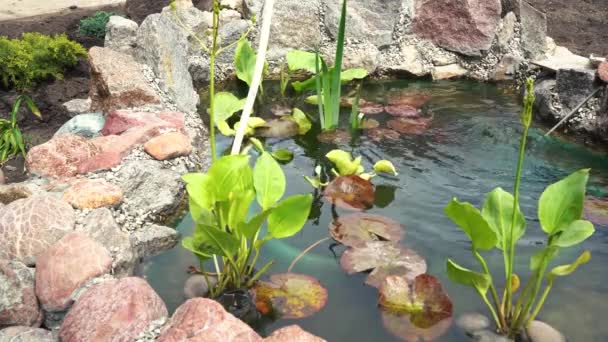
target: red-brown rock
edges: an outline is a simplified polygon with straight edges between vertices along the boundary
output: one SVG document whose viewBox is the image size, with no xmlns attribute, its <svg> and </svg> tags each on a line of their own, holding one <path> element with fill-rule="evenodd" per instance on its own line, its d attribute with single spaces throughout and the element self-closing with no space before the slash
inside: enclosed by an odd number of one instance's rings
<svg viewBox="0 0 608 342">
<path fill-rule="evenodd" d="M 604 61 L 599 65 L 598 70 L 599 76 L 601 80 L 608 83 L 608 61 Z"/>
<path fill-rule="evenodd" d="M 68 177 L 72 177 L 78 174 L 79 165 L 88 160 L 99 152 L 99 148 L 84 138 L 73 134 L 62 134 L 43 144 L 31 148 L 26 157 L 26 167 L 32 173 L 42 176 L 58 178 Z"/>
<path fill-rule="evenodd" d="M 435 44 L 446 49 L 471 56 L 480 56 L 481 52 L 490 48 L 501 19 L 501 0 L 428 0 L 424 1 L 417 1 L 415 13 L 416 17 L 414 21 L 413 30 L 419 37 L 431 40 Z"/>
<path fill-rule="evenodd" d="M 112 112 L 106 116 L 106 120 L 102 132 L 103 135 L 117 135 L 127 131 L 135 127 L 140 127 L 149 125 L 158 126 L 159 129 L 163 129 L 184 130 L 184 114 L 177 112 L 161 112 L 157 113 L 143 112 L 138 112 L 127 110 L 119 110 Z"/>
<path fill-rule="evenodd" d="M 262 341 L 269 342 L 325 342 L 326 340 L 311 334 L 305 331 L 296 325 L 292 325 L 280 329 L 274 332 L 268 337 Z"/>
<path fill-rule="evenodd" d="M 104 282 L 99 284 L 86 291 L 76 302 L 67 315 L 59 331 L 59 339 L 63 342 L 77 342 L 132 341 L 154 321 L 166 317 L 168 313 L 165 305 L 161 299 L 145 280 L 135 277 L 130 277 Z"/>
<path fill-rule="evenodd" d="M 175 342 L 179 341 L 202 342 L 249 342 L 262 341 L 261 337 L 246 324 L 225 311 L 223 307 L 217 302 L 209 299 L 201 298 L 195 298 L 187 301 L 177 309 L 166 328 L 161 334 L 157 341 L 160 342 Z"/>
<path fill-rule="evenodd" d="M 95 209 L 105 207 L 112 207 L 117 205 L 123 201 L 123 192 L 119 187 L 108 182 L 102 179 L 80 179 L 73 184 L 63 195 L 63 199 L 78 209 Z"/>
<path fill-rule="evenodd" d="M 82 233 L 74 232 L 67 235 L 39 256 L 36 271 L 36 294 L 43 308 L 48 311 L 62 311 L 68 308 L 72 303 L 71 294 L 77 289 L 93 278 L 109 272 L 112 265 L 112 258 L 109 252 L 101 245 Z"/>
<path fill-rule="evenodd" d="M 7 326 L 18 325 L 39 327 L 42 321 L 43 315 L 40 309 L 36 298 L 34 286 L 34 272 L 22 263 L 15 260 L 10 262 L 6 260 L 0 260 L 0 329 Z"/>
<path fill-rule="evenodd" d="M 192 146 L 189 137 L 182 133 L 178 132 L 170 132 L 149 140 L 144 146 L 146 152 L 157 160 L 166 160 L 189 155 L 192 151 Z"/>
</svg>

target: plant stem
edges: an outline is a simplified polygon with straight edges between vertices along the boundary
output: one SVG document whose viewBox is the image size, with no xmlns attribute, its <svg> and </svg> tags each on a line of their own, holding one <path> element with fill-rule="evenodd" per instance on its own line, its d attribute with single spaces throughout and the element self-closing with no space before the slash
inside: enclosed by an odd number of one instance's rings
<svg viewBox="0 0 608 342">
<path fill-rule="evenodd" d="M 292 262 L 288 268 L 287 272 L 290 273 L 298 261 L 305 255 L 314 248 L 324 242 L 330 239 L 331 238 L 327 237 L 320 240 L 319 240 L 311 245 L 299 254 Z"/>
<path fill-rule="evenodd" d="M 535 274 L 527 283 L 518 300 L 514 309 L 511 313 L 511 319 L 516 319 L 519 315 L 521 311 L 523 303 L 526 301 L 529 294 L 529 292 L 532 288 L 532 287 L 535 282 Z"/>
<path fill-rule="evenodd" d="M 514 324 L 511 325 L 511 330 L 510 335 L 513 335 L 522 328 L 522 324 L 526 321 L 531 308 L 536 299 L 538 293 L 542 284 L 543 276 L 547 267 L 547 261 L 543 260 L 541 265 L 536 272 L 535 277 L 534 287 L 530 297 L 526 299 L 525 304 L 523 310 L 519 314 Z"/>
<path fill-rule="evenodd" d="M 490 284 L 490 291 L 492 295 L 495 305 L 498 311 L 497 320 L 498 326 L 501 330 L 506 328 L 506 322 L 503 313 L 501 309 L 501 303 L 498 296 L 496 289 L 492 281 Z M 473 253 L 481 265 L 484 272 L 491 278 L 491 274 L 487 265 L 487 264 L 481 255 L 477 250 L 473 249 Z"/>
<path fill-rule="evenodd" d="M 483 291 L 477 289 L 477 291 L 482 298 L 484 302 L 488 307 L 494 319 L 497 326 L 500 327 L 500 321 L 496 312 L 494 308 L 489 301 L 485 293 L 481 292 Z"/>
<path fill-rule="evenodd" d="M 210 56 L 210 109 L 209 113 L 210 117 L 210 136 L 211 152 L 212 162 L 215 162 L 217 157 L 216 152 L 215 127 L 215 68 L 216 56 L 218 51 L 217 40 L 219 28 L 219 0 L 213 0 L 213 31 L 212 46 Z"/>
<path fill-rule="evenodd" d="M 553 280 L 550 280 L 545 289 L 536 307 L 530 316 L 526 323 L 526 327 L 530 322 L 535 319 L 538 314 L 543 306 L 550 291 L 553 285 Z"/>
</svg>

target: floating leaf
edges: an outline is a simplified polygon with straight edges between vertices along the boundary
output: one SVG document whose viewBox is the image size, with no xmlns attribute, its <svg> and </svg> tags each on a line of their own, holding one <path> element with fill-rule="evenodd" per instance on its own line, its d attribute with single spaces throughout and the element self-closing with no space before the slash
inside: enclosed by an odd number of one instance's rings
<svg viewBox="0 0 608 342">
<path fill-rule="evenodd" d="M 335 179 L 325 188 L 324 193 L 325 198 L 331 203 L 346 209 L 357 210 L 361 210 L 371 208 L 373 205 L 375 197 L 374 188 L 370 182 L 355 175 L 350 176 L 342 176 Z"/>
<path fill-rule="evenodd" d="M 403 237 L 404 231 L 400 223 L 389 218 L 379 215 L 359 213 L 352 214 L 341 216 L 330 224 L 330 235 L 336 240 L 346 246 L 351 247 L 360 247 L 364 246 L 366 242 L 382 240 L 387 241 L 400 241 Z"/>
<path fill-rule="evenodd" d="M 285 273 L 283 274 L 275 274 L 271 276 L 268 282 L 262 281 L 258 282 L 252 290 L 255 296 L 256 307 L 263 312 L 268 311 L 268 308 L 282 318 L 291 319 L 296 319 L 308 317 L 317 313 L 326 305 L 328 296 L 327 291 L 318 280 L 310 276 L 292 273 Z"/>
<path fill-rule="evenodd" d="M 366 280 L 367 285 L 378 287 L 383 281 L 383 275 L 399 274 L 411 279 L 426 272 L 427 268 L 425 260 L 415 252 L 411 250 L 392 242 L 374 241 L 367 242 L 361 247 L 350 248 L 344 252 L 340 260 L 341 267 L 349 274 L 373 270 Z"/>
<path fill-rule="evenodd" d="M 410 106 L 416 108 L 420 108 L 424 106 L 432 97 L 428 94 L 423 92 L 408 90 L 404 90 L 399 92 L 395 92 L 389 95 L 387 101 L 389 105 L 396 106 L 400 106 L 405 105 Z"/>
<path fill-rule="evenodd" d="M 386 160 L 380 160 L 375 164 L 373 168 L 376 173 L 387 173 L 395 176 L 398 175 L 397 171 L 394 165 L 390 161 Z"/>
<path fill-rule="evenodd" d="M 365 101 L 367 102 L 361 103 L 360 102 L 359 108 L 359 112 L 363 113 L 367 115 L 373 115 L 383 113 L 385 110 L 383 105 L 381 104 Z"/>
<path fill-rule="evenodd" d="M 451 319 L 453 312 L 452 302 L 436 278 L 427 274 L 420 274 L 413 281 L 397 276 L 391 276 L 385 279 L 380 289 L 380 298 L 379 302 L 382 309 L 383 322 L 390 332 L 407 341 L 417 341 L 421 339 L 425 341 L 432 341 L 443 335 L 451 324 Z"/>
<path fill-rule="evenodd" d="M 410 118 L 399 118 L 388 121 L 387 126 L 392 129 L 402 134 L 415 135 L 421 135 L 430 127 L 431 119 L 427 118 L 420 118 L 416 119 Z"/>
<path fill-rule="evenodd" d="M 283 138 L 292 137 L 298 134 L 300 128 L 296 122 L 288 120 L 273 120 L 266 122 L 263 126 L 256 128 L 256 135 L 263 137 L 270 138 Z"/>
<path fill-rule="evenodd" d="M 421 114 L 416 108 L 409 105 L 391 105 L 385 107 L 385 111 L 392 116 L 410 118 L 416 118 L 420 117 Z"/>
<path fill-rule="evenodd" d="M 273 151 L 271 154 L 276 160 L 282 163 L 287 163 L 294 159 L 294 153 L 287 149 L 278 149 L 280 150 Z"/>
<path fill-rule="evenodd" d="M 608 226 L 608 198 L 601 198 L 587 197 L 584 204 L 584 216 L 587 220 L 591 221 L 596 224 L 604 226 Z"/>
<path fill-rule="evenodd" d="M 339 130 L 324 131 L 319 134 L 317 138 L 320 142 L 327 143 L 342 144 L 349 143 L 351 139 L 351 135 L 346 130 Z"/>
<path fill-rule="evenodd" d="M 376 142 L 381 142 L 385 140 L 390 140 L 394 141 L 400 139 L 400 134 L 397 132 L 391 129 L 383 128 L 373 128 L 375 129 L 366 130 L 366 135 L 372 140 Z"/>
<path fill-rule="evenodd" d="M 299 109 L 294 107 L 293 111 L 293 115 L 289 116 L 285 116 L 283 119 L 292 121 L 297 123 L 299 128 L 298 134 L 300 135 L 304 135 L 312 128 L 312 124 L 308 118 L 306 114 Z"/>
<path fill-rule="evenodd" d="M 374 129 L 378 128 L 380 124 L 377 120 L 371 119 L 363 119 L 363 120 L 361 123 L 361 128 L 367 130 Z"/>
</svg>

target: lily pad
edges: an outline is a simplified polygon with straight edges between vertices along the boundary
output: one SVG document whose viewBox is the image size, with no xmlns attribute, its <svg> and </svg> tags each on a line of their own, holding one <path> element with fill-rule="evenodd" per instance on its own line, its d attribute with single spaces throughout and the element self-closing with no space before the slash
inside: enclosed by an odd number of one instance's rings
<svg viewBox="0 0 608 342">
<path fill-rule="evenodd" d="M 585 218 L 594 223 L 600 225 L 608 225 L 608 198 L 602 198 L 588 197 L 585 201 L 584 207 L 585 205 L 584 214 Z"/>
<path fill-rule="evenodd" d="M 424 106 L 432 97 L 427 93 L 422 92 L 418 91 L 406 90 L 401 91 L 392 93 L 388 95 L 387 101 L 389 105 L 407 105 L 416 108 L 420 108 Z"/>
<path fill-rule="evenodd" d="M 421 337 L 422 341 L 432 341 L 443 335 L 450 326 L 453 309 L 452 301 L 444 291 L 440 283 L 433 275 L 421 274 L 412 280 L 398 276 L 390 276 L 385 279 L 380 288 L 380 296 L 379 303 L 383 311 L 383 321 L 388 330 L 407 341 L 418 341 Z"/>
<path fill-rule="evenodd" d="M 376 128 L 372 129 L 366 130 L 366 135 L 372 140 L 376 142 L 381 142 L 385 140 L 393 140 L 391 141 L 399 140 L 400 137 L 400 133 L 399 133 L 394 130 L 386 128 Z"/>
<path fill-rule="evenodd" d="M 421 113 L 416 108 L 406 104 L 404 105 L 393 105 L 387 106 L 385 107 L 385 111 L 389 114 L 393 116 L 399 117 L 414 118 L 420 117 Z"/>
<path fill-rule="evenodd" d="M 352 214 L 341 216 L 330 224 L 330 235 L 337 241 L 348 247 L 363 247 L 367 241 L 400 241 L 404 235 L 404 230 L 400 223 L 387 217 L 380 215 L 361 213 Z"/>
<path fill-rule="evenodd" d="M 380 125 L 380 124 L 377 120 L 371 119 L 363 119 L 362 123 L 361 124 L 361 128 L 366 130 L 378 128 Z"/>
<path fill-rule="evenodd" d="M 402 118 L 395 119 L 388 121 L 387 126 L 392 129 L 402 134 L 415 135 L 420 135 L 424 133 L 430 126 L 432 120 L 429 118 L 419 118 L 417 119 L 400 117 Z"/>
<path fill-rule="evenodd" d="M 352 175 L 350 176 L 342 176 L 335 179 L 325 188 L 324 193 L 325 198 L 331 203 L 345 209 L 356 210 L 362 210 L 372 208 L 375 198 L 374 187 L 372 183 L 356 175 Z"/>
<path fill-rule="evenodd" d="M 336 130 L 328 131 L 324 131 L 320 133 L 317 137 L 318 141 L 325 143 L 344 144 L 349 143 L 351 139 L 350 133 L 344 130 Z"/>
<path fill-rule="evenodd" d="M 340 260 L 341 267 L 348 273 L 351 274 L 373 270 L 371 274 L 367 277 L 366 283 L 371 286 L 378 287 L 384 280 L 383 275 L 393 275 L 397 274 L 405 277 L 408 279 L 413 279 L 417 276 L 426 272 L 427 268 L 426 261 L 414 251 L 393 242 L 375 241 L 367 242 L 361 247 L 350 248 L 344 252 Z"/>
<path fill-rule="evenodd" d="M 296 136 L 299 132 L 299 127 L 297 123 L 293 121 L 289 120 L 278 120 L 277 119 L 266 122 L 263 126 L 256 128 L 256 135 L 259 136 L 269 138 L 284 138 Z"/>
<path fill-rule="evenodd" d="M 378 103 L 369 102 L 365 102 L 360 104 L 359 107 L 359 112 L 360 112 L 367 115 L 373 115 L 383 113 L 385 110 L 383 105 Z"/>
<path fill-rule="evenodd" d="M 283 318 L 290 319 L 297 319 L 311 316 L 318 312 L 326 305 L 328 296 L 327 291 L 318 280 L 312 277 L 305 275 L 293 273 L 285 273 L 283 274 L 275 274 L 270 277 L 269 281 L 259 281 L 253 289 L 255 297 L 256 306 L 260 312 L 265 313 L 271 312 Z"/>
</svg>

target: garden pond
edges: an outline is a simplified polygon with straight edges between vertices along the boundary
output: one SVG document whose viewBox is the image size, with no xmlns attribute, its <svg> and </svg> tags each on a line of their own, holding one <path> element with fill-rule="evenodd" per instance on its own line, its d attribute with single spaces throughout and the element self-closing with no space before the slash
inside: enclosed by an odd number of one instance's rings
<svg viewBox="0 0 608 342">
<path fill-rule="evenodd" d="M 287 148 L 295 154 L 293 161 L 283 166 L 288 182 L 287 194 L 314 193 L 315 201 L 308 223 L 300 233 L 292 238 L 268 243 L 261 257 L 260 264 L 272 259 L 276 261 L 270 273 L 285 273 L 292 260 L 313 243 L 328 236 L 328 227 L 334 218 L 353 212 L 331 206 L 303 177 L 313 175 L 313 170 L 330 150 L 340 148 L 363 158 L 363 164 L 369 169 L 376 160 L 389 159 L 399 171 L 399 176 L 379 176 L 372 180 L 377 189 L 374 207 L 367 212 L 389 217 L 400 222 L 406 231 L 402 243 L 426 259 L 428 273 L 438 278 L 454 303 L 454 320 L 464 313 L 476 311 L 489 314 L 473 289 L 450 282 L 445 272 L 447 259 L 451 258 L 467 267 L 477 268 L 470 254 L 470 243 L 465 234 L 444 215 L 444 208 L 453 196 L 479 207 L 486 194 L 497 186 L 512 190 L 519 146 L 521 102 L 517 93 L 494 85 L 471 81 L 441 82 L 399 80 L 371 82 L 364 86 L 361 98 L 372 99 L 392 91 L 420 90 L 432 95 L 424 110 L 434 116 L 429 129 L 416 135 L 403 135 L 397 140 L 384 139 L 372 140 L 362 134 L 360 138 L 339 143 L 322 143 L 317 140 L 319 129 L 316 124 L 308 134 L 291 139 L 266 139 L 267 149 Z M 365 284 L 366 274 L 348 275 L 341 269 L 339 259 L 345 248 L 328 239 L 305 255 L 295 267 L 294 272 L 315 276 L 328 291 L 328 303 L 320 313 L 306 319 L 269 321 L 255 327 L 263 336 L 282 326 L 294 324 L 329 341 L 399 341 L 384 325 L 378 305 L 378 290 Z M 526 161 L 523 170 L 521 206 L 528 222 L 527 235 L 519 241 L 515 270 L 523 278 L 529 275 L 528 259 L 546 242 L 536 215 L 537 200 L 546 186 L 579 169 L 592 168 L 588 196 L 608 197 L 608 159 L 606 155 L 555 137 L 545 137 L 543 128 L 533 127 L 530 132 Z M 608 327 L 603 322 L 608 313 L 608 285 L 604 266 L 608 261 L 606 227 L 596 223 L 597 234 L 580 246 L 566 250 L 557 257 L 555 264 L 568 263 L 586 249 L 592 251 L 593 259 L 569 278 L 558 279 L 551 295 L 539 318 L 550 323 L 565 334 L 570 341 L 608 341 Z M 144 263 L 142 273 L 164 300 L 171 312 L 185 301 L 183 290 L 188 267 L 198 263 L 192 253 L 179 246 Z M 494 274 L 502 272 L 502 255 L 496 251 L 485 256 Z M 190 235 L 194 226 L 191 218 L 187 215 L 175 222 L 175 227 L 185 236 Z M 464 333 L 454 324 L 438 341 L 463 341 Z M 309 113 L 316 113 L 316 106 L 300 104 L 299 108 Z M 219 150 L 229 149 L 229 139 L 219 139 Z M 265 84 L 268 99 L 275 88 Z M 388 116 L 373 116 L 382 124 Z M 270 111 L 263 106 L 257 112 Z"/>
</svg>

